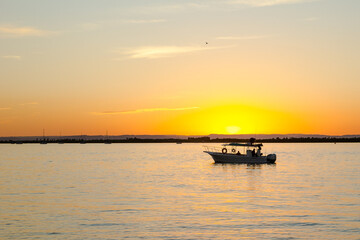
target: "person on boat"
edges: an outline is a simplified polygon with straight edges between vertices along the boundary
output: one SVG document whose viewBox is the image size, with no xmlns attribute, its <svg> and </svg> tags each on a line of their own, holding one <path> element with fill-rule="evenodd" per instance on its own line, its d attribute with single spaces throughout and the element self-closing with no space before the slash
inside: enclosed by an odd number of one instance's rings
<svg viewBox="0 0 360 240">
<path fill-rule="evenodd" d="M 239 150 L 236 155 L 241 155 Z"/>
<path fill-rule="evenodd" d="M 253 149 L 252 152 L 252 156 L 255 157 L 256 156 L 255 149 Z"/>
<path fill-rule="evenodd" d="M 256 153 L 256 156 L 262 156 L 261 150 L 260 149 L 262 148 L 259 148 Z"/>
</svg>

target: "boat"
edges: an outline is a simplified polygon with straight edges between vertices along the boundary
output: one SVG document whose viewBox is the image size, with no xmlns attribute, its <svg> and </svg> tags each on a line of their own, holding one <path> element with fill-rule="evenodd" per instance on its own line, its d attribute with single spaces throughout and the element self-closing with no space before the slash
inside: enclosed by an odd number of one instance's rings
<svg viewBox="0 0 360 240">
<path fill-rule="evenodd" d="M 275 163 L 276 159 L 276 154 L 272 154 L 264 155 L 261 151 L 263 144 L 259 143 L 255 144 L 254 140 L 247 143 L 233 143 L 223 144 L 222 147 L 204 146 L 205 150 L 204 152 L 210 155 L 216 163 L 237 163 L 254 164 Z"/>
</svg>

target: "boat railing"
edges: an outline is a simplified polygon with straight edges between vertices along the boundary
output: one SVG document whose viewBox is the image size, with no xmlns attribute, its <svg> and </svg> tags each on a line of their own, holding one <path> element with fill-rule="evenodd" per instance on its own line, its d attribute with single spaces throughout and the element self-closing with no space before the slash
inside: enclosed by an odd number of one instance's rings
<svg viewBox="0 0 360 240">
<path fill-rule="evenodd" d="M 204 151 L 211 152 L 225 153 L 223 151 L 224 148 L 226 148 L 226 153 L 229 154 L 239 154 L 246 155 L 248 149 L 246 148 L 241 149 L 241 148 L 232 147 L 230 148 L 226 146 L 222 147 L 216 146 L 202 146 L 204 147 Z M 262 150 L 261 153 L 262 157 L 264 155 L 267 155 L 267 151 Z"/>
<path fill-rule="evenodd" d="M 212 152 L 221 152 L 223 148 L 224 147 L 209 146 L 203 146 L 205 150 L 205 151 Z"/>
<path fill-rule="evenodd" d="M 224 153 L 231 154 L 236 154 L 237 152 L 236 148 L 231 148 L 224 146 L 225 147 L 211 146 L 203 146 L 205 150 L 205 151 L 212 152 Z M 223 152 L 223 149 L 226 149 L 226 152 Z"/>
</svg>

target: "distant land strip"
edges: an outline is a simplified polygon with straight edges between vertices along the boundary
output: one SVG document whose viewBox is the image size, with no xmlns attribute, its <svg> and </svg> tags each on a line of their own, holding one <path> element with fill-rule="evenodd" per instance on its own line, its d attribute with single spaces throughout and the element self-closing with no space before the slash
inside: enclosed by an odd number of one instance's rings
<svg viewBox="0 0 360 240">
<path fill-rule="evenodd" d="M 82 143 L 80 144 L 89 143 L 216 143 L 239 142 L 249 142 L 250 138 L 256 138 L 256 142 L 271 143 L 320 143 L 355 142 L 360 142 L 360 135 L 347 135 L 337 136 L 317 135 L 295 134 L 251 134 L 235 135 L 211 134 L 204 136 L 194 136 L 172 135 L 125 135 L 113 136 L 95 135 L 55 136 L 37 136 L 15 137 L 0 137 L 0 144 L 12 144 L 35 143 Z"/>
</svg>

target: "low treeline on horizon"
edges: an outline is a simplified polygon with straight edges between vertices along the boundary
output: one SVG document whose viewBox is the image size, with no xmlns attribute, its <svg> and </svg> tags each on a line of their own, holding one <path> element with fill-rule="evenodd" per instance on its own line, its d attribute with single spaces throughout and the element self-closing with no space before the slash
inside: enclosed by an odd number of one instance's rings
<svg viewBox="0 0 360 240">
<path fill-rule="evenodd" d="M 0 143 L 8 144 L 25 143 L 198 143 L 196 142 L 210 143 L 239 142 L 249 142 L 251 138 L 255 138 L 256 142 L 277 143 L 295 143 L 318 142 L 360 142 L 360 135 L 347 135 L 335 136 L 311 134 L 310 135 L 304 134 L 242 134 L 237 135 L 215 134 L 209 134 L 211 135 L 199 136 L 169 135 L 114 135 L 110 136 L 98 135 L 85 135 L 63 136 L 38 136 L 0 137 Z"/>
</svg>

